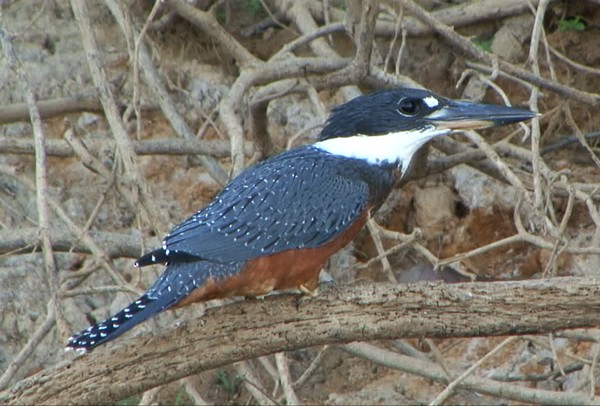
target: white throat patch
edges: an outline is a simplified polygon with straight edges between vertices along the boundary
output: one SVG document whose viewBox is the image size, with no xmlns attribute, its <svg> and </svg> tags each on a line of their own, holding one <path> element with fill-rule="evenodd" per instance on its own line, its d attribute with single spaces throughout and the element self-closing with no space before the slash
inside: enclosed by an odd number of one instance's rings
<svg viewBox="0 0 600 406">
<path fill-rule="evenodd" d="M 450 130 L 446 129 L 437 130 L 432 128 L 426 128 L 416 131 L 401 131 L 375 136 L 358 135 L 349 137 L 339 137 L 317 142 L 313 146 L 334 155 L 364 160 L 371 164 L 381 164 L 385 162 L 391 163 L 398 162 L 403 172 L 407 169 L 413 156 L 419 148 L 432 138 L 450 133 Z"/>
</svg>

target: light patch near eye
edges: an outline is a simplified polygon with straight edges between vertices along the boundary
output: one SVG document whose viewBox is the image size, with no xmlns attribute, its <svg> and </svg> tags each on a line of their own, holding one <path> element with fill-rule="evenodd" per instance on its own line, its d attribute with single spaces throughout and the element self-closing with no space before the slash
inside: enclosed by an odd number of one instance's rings
<svg viewBox="0 0 600 406">
<path fill-rule="evenodd" d="M 428 96 L 424 98 L 423 101 L 428 107 L 432 108 L 436 107 L 440 104 L 438 99 L 432 96 Z"/>
</svg>

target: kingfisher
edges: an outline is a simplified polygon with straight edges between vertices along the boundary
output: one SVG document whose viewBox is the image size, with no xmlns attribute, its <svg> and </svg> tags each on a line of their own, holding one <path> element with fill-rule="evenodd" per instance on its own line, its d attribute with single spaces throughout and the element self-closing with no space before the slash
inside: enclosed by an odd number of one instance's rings
<svg viewBox="0 0 600 406">
<path fill-rule="evenodd" d="M 66 348 L 84 352 L 113 339 L 165 309 L 182 307 L 197 302 L 237 296 L 256 297 L 275 291 L 296 288 L 305 293 L 317 290 L 319 273 L 331 256 L 351 241 L 381 205 L 407 170 L 415 153 L 433 138 L 468 129 L 479 129 L 515 123 L 535 117 L 538 113 L 510 107 L 452 100 L 421 89 L 400 88 L 378 91 L 355 98 L 333 109 L 321 132 L 316 143 L 292 149 L 267 159 L 247 169 L 234 179 L 205 207 L 174 228 L 164 239 L 161 247 L 140 257 L 135 263 L 136 267 L 164 263 L 164 272 L 142 296 L 111 317 L 70 337 Z"/>
</svg>

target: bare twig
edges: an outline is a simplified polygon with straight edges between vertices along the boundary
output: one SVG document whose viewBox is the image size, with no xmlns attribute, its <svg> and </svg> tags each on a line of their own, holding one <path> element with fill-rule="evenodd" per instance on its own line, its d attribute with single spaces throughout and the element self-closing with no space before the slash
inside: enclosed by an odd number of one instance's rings
<svg viewBox="0 0 600 406">
<path fill-rule="evenodd" d="M 431 406 L 435 405 L 439 405 L 443 404 L 448 397 L 452 395 L 454 391 L 458 388 L 460 384 L 478 368 L 485 362 L 493 356 L 499 351 L 510 344 L 517 340 L 519 338 L 514 336 L 506 339 L 492 350 L 488 352 L 485 356 L 481 358 L 463 373 L 455 379 L 433 400 L 429 403 Z"/>
<path fill-rule="evenodd" d="M 320 365 L 320 363 L 326 352 L 331 346 L 326 345 L 322 347 L 309 366 L 302 374 L 293 384 L 293 387 L 297 389 L 303 386 L 306 381 L 311 377 L 314 372 Z"/>
<path fill-rule="evenodd" d="M 268 396 L 266 391 L 260 382 L 259 378 L 254 374 L 253 370 L 248 361 L 243 361 L 236 364 L 236 368 L 239 374 L 239 376 L 243 381 L 245 387 L 250 393 L 253 397 L 257 404 L 262 405 L 273 405 L 277 403 Z"/>
<path fill-rule="evenodd" d="M 209 405 L 209 404 L 198 391 L 193 383 L 190 378 L 186 378 L 182 380 L 182 384 L 185 389 L 187 393 L 194 402 L 195 405 L 200 406 Z"/>
<path fill-rule="evenodd" d="M 46 317 L 44 321 L 29 338 L 25 345 L 8 366 L 0 377 L 0 391 L 7 389 L 11 381 L 19 370 L 30 356 L 31 356 L 42 340 L 50 331 L 56 323 L 54 299 L 51 299 L 46 307 L 47 309 Z"/>
<path fill-rule="evenodd" d="M 378 257 L 381 262 L 383 269 L 387 276 L 389 281 L 393 283 L 397 283 L 396 279 L 392 271 L 392 269 L 384 249 L 383 244 L 380 237 L 381 233 L 380 232 L 381 227 L 373 219 L 369 219 L 367 226 L 378 253 Z"/>
<path fill-rule="evenodd" d="M 539 154 L 541 132 L 538 118 L 537 117 L 532 120 L 532 134 L 531 141 L 532 155 L 533 181 L 534 193 L 533 206 L 538 212 L 542 211 L 543 192 L 542 189 L 542 177 L 540 171 L 540 152 Z M 532 32 L 532 36 L 530 44 L 529 61 L 532 67 L 533 72 L 536 76 L 540 76 L 540 71 L 538 61 L 538 50 L 543 20 L 549 0 L 541 0 L 536 11 L 534 26 Z M 529 102 L 532 111 L 538 111 L 538 105 L 539 89 L 533 86 Z"/>
<path fill-rule="evenodd" d="M 287 405 L 298 405 L 302 404 L 299 399 L 294 390 L 288 364 L 285 353 L 276 353 L 275 357 L 280 378 L 281 384 Z"/>
</svg>

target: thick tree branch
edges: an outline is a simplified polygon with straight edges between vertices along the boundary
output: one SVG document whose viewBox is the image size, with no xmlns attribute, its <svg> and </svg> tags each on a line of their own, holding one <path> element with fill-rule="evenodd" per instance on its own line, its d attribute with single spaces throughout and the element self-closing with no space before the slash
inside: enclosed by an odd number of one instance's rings
<svg viewBox="0 0 600 406">
<path fill-rule="evenodd" d="M 0 402 L 13 404 L 68 403 L 86 404 L 112 402 L 167 382 L 244 359 L 323 344 L 406 337 L 459 337 L 543 333 L 569 328 L 597 326 L 600 322 L 600 283 L 586 278 L 556 278 L 523 282 L 481 283 L 448 285 L 436 284 L 402 285 L 380 284 L 363 284 L 330 289 L 318 298 L 301 298 L 292 294 L 270 297 L 265 300 L 249 300 L 209 311 L 203 318 L 191 318 L 177 327 L 170 327 L 160 334 L 117 340 L 115 349 L 101 348 L 83 357 L 61 363 L 26 379 L 0 395 Z"/>
</svg>

